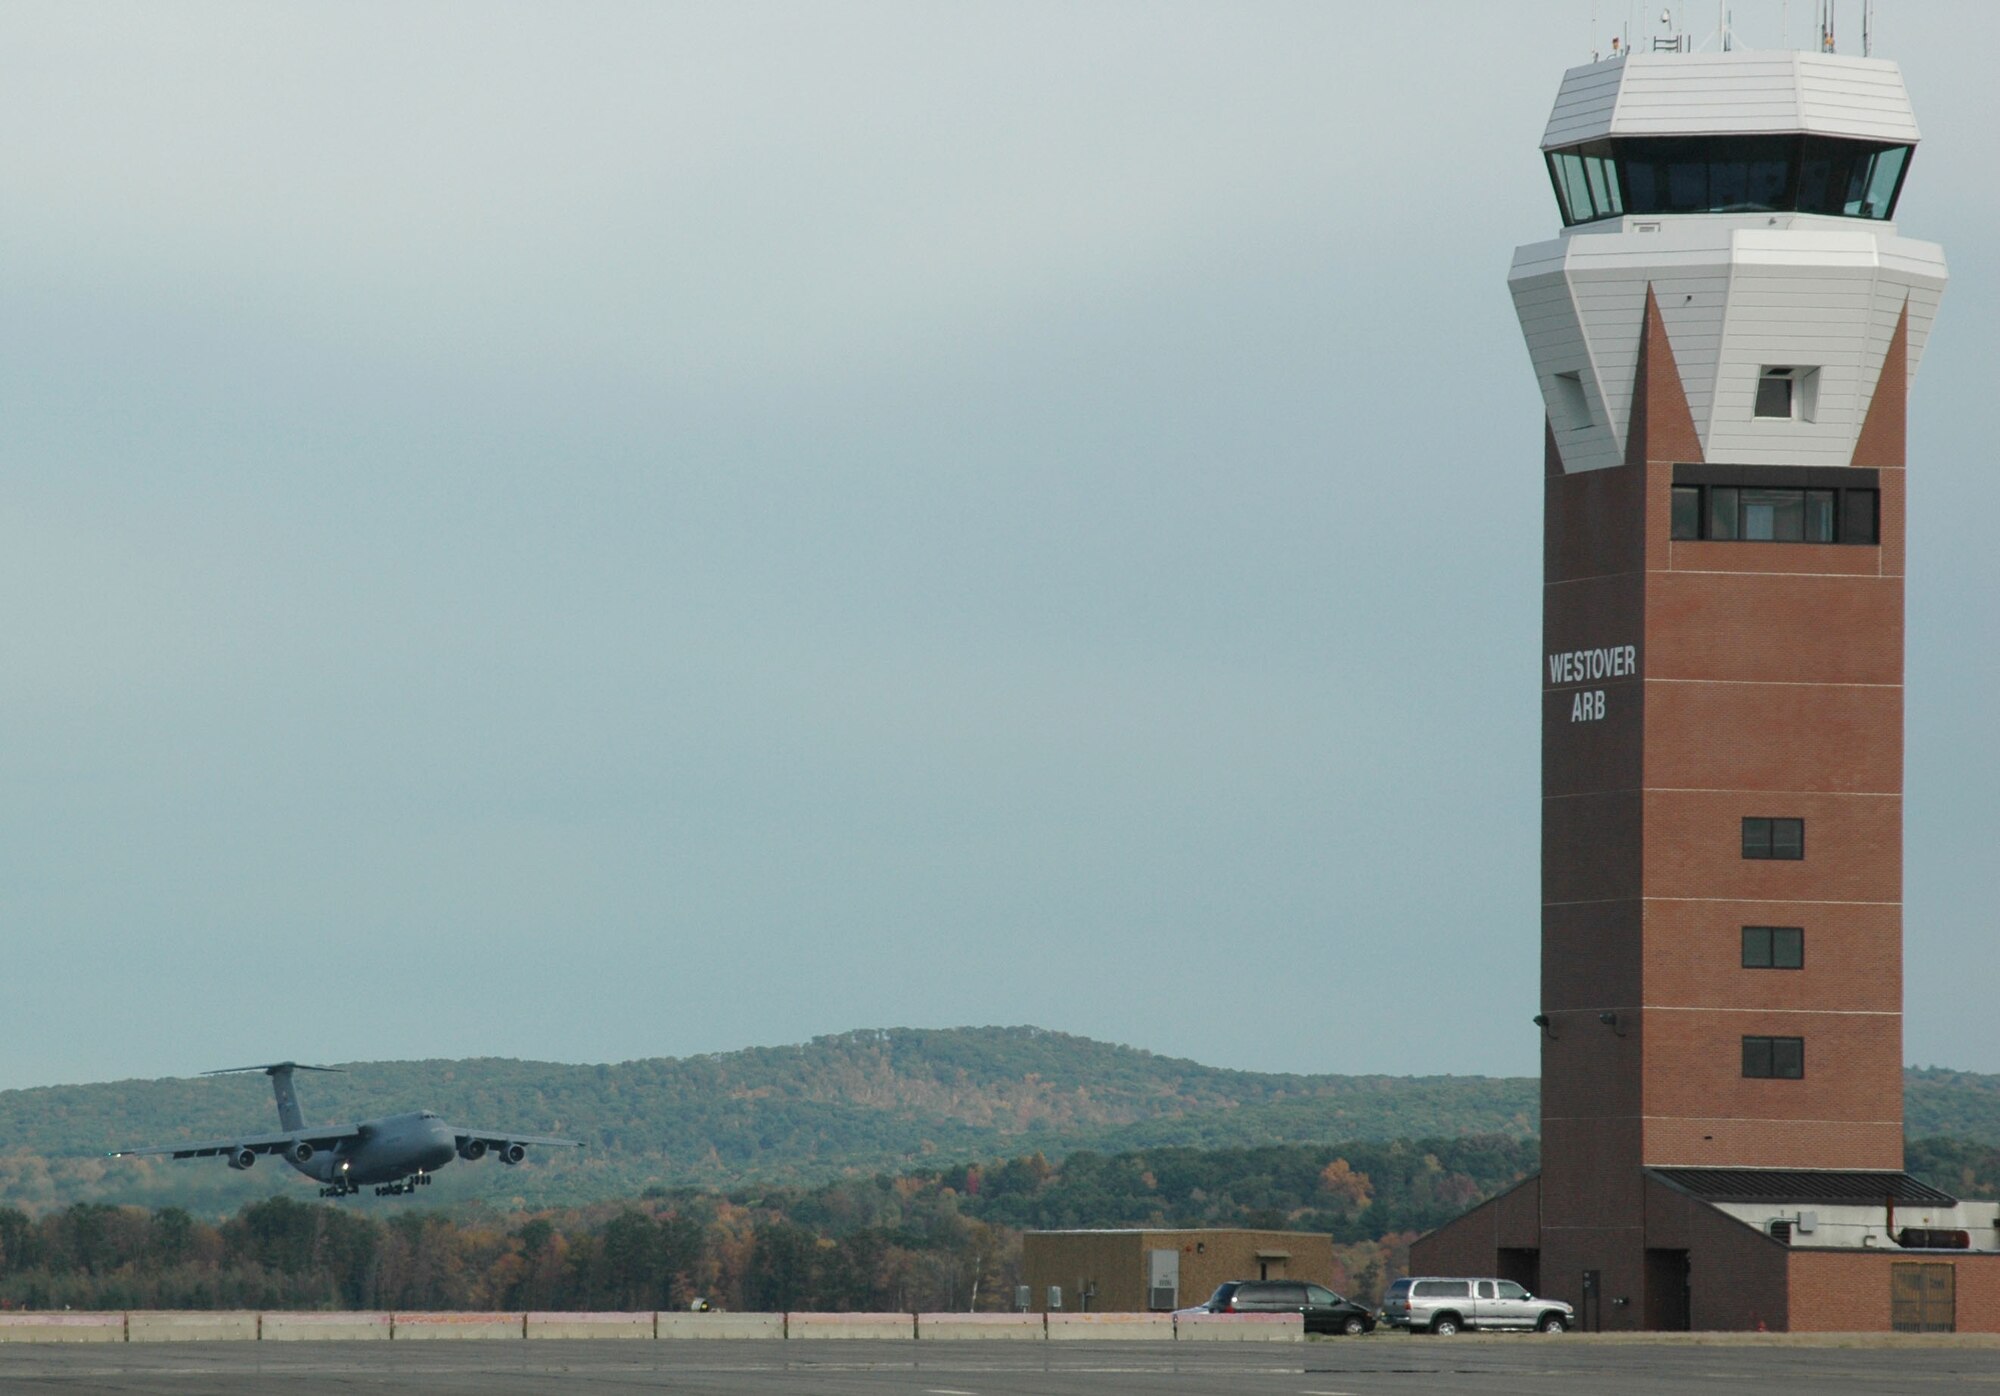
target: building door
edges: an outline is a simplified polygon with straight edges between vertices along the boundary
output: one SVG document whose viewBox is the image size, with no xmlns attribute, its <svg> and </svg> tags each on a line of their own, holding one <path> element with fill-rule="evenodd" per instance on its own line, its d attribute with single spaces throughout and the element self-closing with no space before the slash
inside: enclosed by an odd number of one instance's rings
<svg viewBox="0 0 2000 1396">
<path fill-rule="evenodd" d="M 1653 1331 L 1688 1331 L 1691 1327 L 1691 1302 L 1689 1252 L 1683 1249 L 1649 1249 L 1645 1253 L 1646 1277 L 1646 1329 Z"/>
<path fill-rule="evenodd" d="M 1587 1332 L 1600 1331 L 1599 1294 L 1601 1282 L 1601 1272 L 1597 1270 L 1582 1271 L 1581 1300 L 1578 1316 L 1580 1330 Z"/>
<path fill-rule="evenodd" d="M 1148 1309 L 1156 1311 L 1170 1311 L 1178 1307 L 1178 1292 L 1180 1252 L 1176 1249 L 1152 1249 L 1147 1252 L 1148 1292 Z"/>
<path fill-rule="evenodd" d="M 1955 1331 L 1955 1266 L 1948 1263 L 1898 1263 L 1891 1266 L 1892 1327 L 1895 1332 L 1946 1333 Z"/>
</svg>

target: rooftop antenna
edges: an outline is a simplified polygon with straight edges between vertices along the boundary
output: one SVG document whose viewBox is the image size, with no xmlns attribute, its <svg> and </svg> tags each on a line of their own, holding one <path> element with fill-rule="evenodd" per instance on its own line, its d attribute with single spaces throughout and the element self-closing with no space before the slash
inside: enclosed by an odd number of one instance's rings
<svg viewBox="0 0 2000 1396">
<path fill-rule="evenodd" d="M 1864 57 L 1872 56 L 1872 41 L 1871 37 L 1873 4 L 1873 0 L 1864 0 L 1862 19 L 1862 31 L 1863 53 Z"/>
<path fill-rule="evenodd" d="M 1820 45 L 1822 53 L 1832 54 L 1837 52 L 1836 27 L 1836 0 L 1821 0 Z"/>
</svg>

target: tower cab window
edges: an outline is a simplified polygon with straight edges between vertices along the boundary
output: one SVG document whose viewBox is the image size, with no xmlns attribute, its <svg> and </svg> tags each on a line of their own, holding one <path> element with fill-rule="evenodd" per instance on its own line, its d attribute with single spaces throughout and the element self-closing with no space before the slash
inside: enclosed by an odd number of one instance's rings
<svg viewBox="0 0 2000 1396">
<path fill-rule="evenodd" d="M 1547 153 L 1550 174 L 1565 223 L 1571 226 L 1621 215 L 1787 212 L 1884 220 L 1892 216 L 1909 162 L 1911 146 L 1836 137 L 1787 134 L 1674 137 L 1630 137 L 1601 140 Z"/>
</svg>

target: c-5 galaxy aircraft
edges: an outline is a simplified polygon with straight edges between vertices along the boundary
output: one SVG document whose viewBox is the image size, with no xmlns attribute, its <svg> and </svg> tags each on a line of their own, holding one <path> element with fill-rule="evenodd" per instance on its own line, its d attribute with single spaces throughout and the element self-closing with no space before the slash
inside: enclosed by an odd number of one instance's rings
<svg viewBox="0 0 2000 1396">
<path fill-rule="evenodd" d="M 430 1110 L 384 1117 L 343 1126 L 307 1127 L 292 1083 L 295 1070 L 334 1071 L 341 1070 L 287 1062 L 203 1073 L 208 1076 L 260 1071 L 271 1078 L 283 1132 L 206 1142 L 166 1145 L 116 1151 L 111 1156 L 170 1155 L 176 1159 L 223 1155 L 232 1169 L 249 1170 L 259 1154 L 282 1156 L 294 1169 L 322 1183 L 321 1197 L 341 1197 L 358 1193 L 364 1185 L 375 1184 L 376 1195 L 401 1195 L 431 1182 L 431 1174 L 457 1157 L 476 1162 L 490 1151 L 506 1165 L 521 1163 L 528 1145 L 577 1148 L 577 1141 L 515 1133 L 455 1128 Z"/>
</svg>

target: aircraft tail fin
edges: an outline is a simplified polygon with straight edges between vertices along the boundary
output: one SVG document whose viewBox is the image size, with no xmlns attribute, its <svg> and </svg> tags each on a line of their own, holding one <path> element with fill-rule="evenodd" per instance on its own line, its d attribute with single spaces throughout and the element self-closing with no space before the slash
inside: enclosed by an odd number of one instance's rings
<svg viewBox="0 0 2000 1396">
<path fill-rule="evenodd" d="M 293 1073 L 298 1070 L 337 1072 L 342 1069 L 287 1062 L 272 1064 L 223 1069 L 202 1073 L 206 1075 L 236 1074 L 251 1072 L 259 1072 L 271 1077 L 281 1127 L 287 1130 L 298 1130 L 304 1128 L 303 1114 L 293 1084 Z"/>
</svg>

